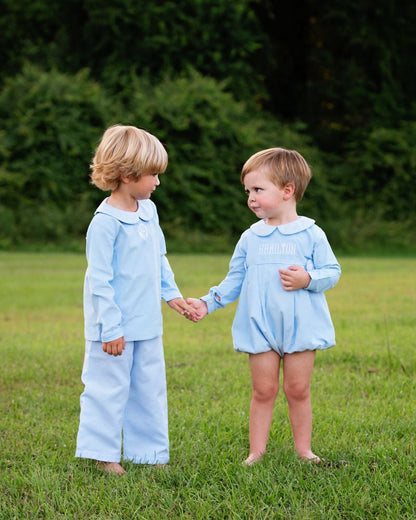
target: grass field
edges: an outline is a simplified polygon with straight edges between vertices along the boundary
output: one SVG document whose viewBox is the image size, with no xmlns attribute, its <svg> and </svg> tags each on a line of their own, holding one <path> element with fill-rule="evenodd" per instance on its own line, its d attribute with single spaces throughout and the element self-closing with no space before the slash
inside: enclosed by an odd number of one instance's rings
<svg viewBox="0 0 416 520">
<path fill-rule="evenodd" d="M 338 285 L 326 294 L 337 333 L 337 347 L 318 354 L 312 384 L 314 416 L 314 451 L 327 459 L 326 467 L 300 463 L 294 455 L 285 399 L 279 394 L 266 458 L 255 467 L 243 468 L 242 461 L 248 453 L 248 414 L 250 386 L 247 356 L 233 352 L 230 331 L 235 306 L 218 312 L 197 324 L 189 323 L 164 305 L 165 325 L 165 353 L 167 369 L 171 448 L 171 464 L 165 469 L 127 464 L 127 476 L 120 478 L 99 473 L 92 462 L 74 458 L 81 388 L 80 376 L 83 357 L 82 288 L 85 263 L 83 255 L 0 253 L 2 280 L 0 292 L 1 416 L 1 469 L 0 519 L 124 519 L 341 519 L 416 519 L 416 259 L 341 258 L 343 273 Z M 226 256 L 171 255 L 170 260 L 184 296 L 199 296 L 225 276 L 229 260 Z"/>
</svg>

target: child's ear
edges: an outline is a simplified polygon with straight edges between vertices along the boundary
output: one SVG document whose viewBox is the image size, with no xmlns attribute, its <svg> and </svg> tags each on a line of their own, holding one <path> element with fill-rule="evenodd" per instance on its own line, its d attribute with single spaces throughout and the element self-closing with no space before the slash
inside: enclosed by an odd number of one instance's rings
<svg viewBox="0 0 416 520">
<path fill-rule="evenodd" d="M 295 187 L 293 183 L 288 183 L 283 187 L 284 192 L 283 196 L 284 200 L 288 200 L 294 195 L 295 191 Z"/>
</svg>

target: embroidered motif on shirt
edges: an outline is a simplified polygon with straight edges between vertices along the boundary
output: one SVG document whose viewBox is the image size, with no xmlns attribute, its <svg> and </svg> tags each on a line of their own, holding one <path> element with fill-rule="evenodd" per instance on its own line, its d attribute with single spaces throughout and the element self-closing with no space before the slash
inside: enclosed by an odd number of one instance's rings
<svg viewBox="0 0 416 520">
<path fill-rule="evenodd" d="M 143 239 L 146 239 L 148 236 L 148 231 L 145 225 L 139 225 L 138 232 L 139 236 Z"/>
<path fill-rule="evenodd" d="M 264 244 L 259 247 L 259 255 L 296 255 L 296 244 L 292 242 L 284 242 L 282 243 L 268 244 Z"/>
</svg>

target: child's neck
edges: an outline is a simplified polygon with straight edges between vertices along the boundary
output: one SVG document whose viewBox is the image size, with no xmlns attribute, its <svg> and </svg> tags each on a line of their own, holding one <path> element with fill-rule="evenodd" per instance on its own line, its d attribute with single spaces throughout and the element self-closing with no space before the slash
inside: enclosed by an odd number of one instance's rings
<svg viewBox="0 0 416 520">
<path fill-rule="evenodd" d="M 138 208 L 138 201 L 127 194 L 123 193 L 119 190 L 114 190 L 108 198 L 107 203 L 113 207 L 125 211 L 132 212 L 136 212 Z"/>
<path fill-rule="evenodd" d="M 269 217 L 265 220 L 266 224 L 273 226 L 278 226 L 290 223 L 298 219 L 299 218 L 296 210 L 296 206 L 285 211 Z"/>
</svg>

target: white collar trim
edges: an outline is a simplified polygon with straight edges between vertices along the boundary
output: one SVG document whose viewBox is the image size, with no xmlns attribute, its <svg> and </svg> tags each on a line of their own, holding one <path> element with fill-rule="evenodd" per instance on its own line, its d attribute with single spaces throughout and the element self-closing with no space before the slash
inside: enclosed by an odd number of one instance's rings
<svg viewBox="0 0 416 520">
<path fill-rule="evenodd" d="M 278 226 L 274 226 L 266 224 L 264 220 L 259 221 L 253 224 L 250 228 L 252 232 L 259 236 L 267 236 L 273 233 L 277 229 L 281 234 L 286 235 L 290 235 L 298 233 L 305 230 L 309 228 L 315 224 L 315 220 L 308 217 L 299 216 L 299 218 L 292 222 Z"/>
<path fill-rule="evenodd" d="M 95 214 L 100 213 L 107 214 L 124 223 L 131 224 L 135 224 L 139 222 L 139 220 L 148 221 L 152 219 L 154 215 L 154 209 L 153 204 L 148 200 L 142 200 L 138 201 L 138 207 L 137 211 L 133 212 L 125 211 L 114 207 L 108 204 L 108 198 L 106 198 L 100 205 L 95 212 Z"/>
</svg>

